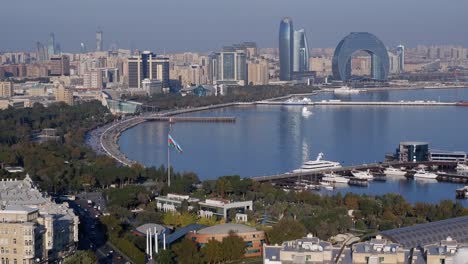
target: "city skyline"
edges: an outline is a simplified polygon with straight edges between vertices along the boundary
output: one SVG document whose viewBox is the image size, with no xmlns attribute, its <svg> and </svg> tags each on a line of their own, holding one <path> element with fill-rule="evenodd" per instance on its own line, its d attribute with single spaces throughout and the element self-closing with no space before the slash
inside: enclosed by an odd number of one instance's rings
<svg viewBox="0 0 468 264">
<path fill-rule="evenodd" d="M 113 1 L 111 6 L 109 1 L 96 2 L 88 0 L 64 3 L 54 0 L 46 0 L 39 3 L 30 3 L 29 8 L 24 9 L 24 4 L 11 2 L 2 4 L 9 11 L 0 20 L 5 24 L 16 26 L 0 28 L 0 35 L 5 36 L 0 44 L 0 51 L 32 50 L 36 41 L 46 42 L 47 35 L 53 31 L 64 52 L 78 52 L 82 42 L 92 48 L 96 30 L 101 29 L 106 35 L 104 50 L 114 44 L 122 48 L 133 48 L 154 50 L 158 53 L 184 51 L 201 51 L 216 50 L 219 46 L 241 40 L 258 42 L 259 47 L 277 48 L 277 22 L 287 16 L 291 17 L 306 30 L 310 48 L 319 47 L 334 47 L 343 35 L 356 31 L 371 31 L 389 46 L 395 46 L 401 43 L 410 48 L 418 44 L 451 44 L 468 46 L 468 37 L 459 33 L 457 29 L 460 25 L 468 24 L 468 19 L 463 12 L 468 7 L 468 3 L 457 1 L 457 5 L 449 5 L 445 2 L 433 0 L 404 2 L 400 0 L 387 3 L 379 3 L 379 9 L 390 15 L 383 17 L 370 10 L 370 0 L 359 1 L 334 1 L 330 3 L 321 0 L 312 2 L 299 0 L 291 2 L 258 0 L 246 6 L 243 0 L 223 3 L 220 7 L 215 1 L 205 0 L 195 2 L 182 0 L 177 3 L 157 3 L 149 1 L 125 2 Z M 51 14 L 34 24 L 28 17 L 37 18 L 37 13 L 46 13 Z M 49 13 L 51 6 L 72 12 Z M 206 11 L 214 7 L 218 7 L 214 14 L 204 15 Z M 148 19 L 150 13 L 159 19 Z M 138 16 L 128 15 L 139 11 Z"/>
</svg>

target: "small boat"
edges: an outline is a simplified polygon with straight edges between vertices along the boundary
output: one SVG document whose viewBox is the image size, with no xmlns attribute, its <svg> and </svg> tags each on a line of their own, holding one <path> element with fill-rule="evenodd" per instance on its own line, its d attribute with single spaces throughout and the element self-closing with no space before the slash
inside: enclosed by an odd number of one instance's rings
<svg viewBox="0 0 468 264">
<path fill-rule="evenodd" d="M 324 178 L 323 176 L 322 181 L 334 183 L 342 183 L 347 184 L 349 182 L 349 178 L 348 178 L 341 176 L 337 175 L 332 172 L 333 173 L 325 174 L 324 173 Z"/>
<path fill-rule="evenodd" d="M 456 167 L 456 170 L 459 172 L 468 172 L 468 166 L 467 164 L 459 163 L 458 163 Z"/>
<path fill-rule="evenodd" d="M 437 174 L 430 172 L 429 172 L 424 169 L 418 169 L 414 175 L 414 178 L 427 179 L 435 179 L 439 176 Z"/>
<path fill-rule="evenodd" d="M 371 175 L 370 170 L 366 170 L 368 171 L 353 171 L 351 172 L 354 177 L 358 179 L 362 179 L 371 180 L 374 178 L 372 174 Z"/>
<path fill-rule="evenodd" d="M 468 198 L 468 186 L 464 186 L 463 188 L 456 189 L 456 197 L 459 198 Z"/>
<path fill-rule="evenodd" d="M 390 166 L 391 167 L 389 167 L 384 170 L 384 174 L 390 176 L 404 176 L 406 175 L 406 171 L 400 170 L 402 169 L 394 168 Z"/>
<path fill-rule="evenodd" d="M 329 182 L 323 181 L 321 181 L 320 184 L 322 187 L 328 190 L 333 190 L 334 188 L 333 184 Z"/>
<path fill-rule="evenodd" d="M 343 86 L 340 88 L 334 89 L 334 94 L 341 94 L 339 95 L 348 94 L 357 94 L 361 92 L 362 90 L 351 88 L 347 86 Z"/>
<path fill-rule="evenodd" d="M 307 107 L 303 107 L 302 110 L 302 116 L 306 118 L 313 114 L 312 112 L 307 109 Z"/>
</svg>

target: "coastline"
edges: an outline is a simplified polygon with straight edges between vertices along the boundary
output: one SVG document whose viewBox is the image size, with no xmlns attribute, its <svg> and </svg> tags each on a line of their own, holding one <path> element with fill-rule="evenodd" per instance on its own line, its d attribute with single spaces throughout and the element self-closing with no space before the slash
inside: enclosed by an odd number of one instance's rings
<svg viewBox="0 0 468 264">
<path fill-rule="evenodd" d="M 300 96 L 309 96 L 324 93 L 332 92 L 334 89 L 321 89 L 310 93 L 290 94 L 285 96 L 267 99 L 262 101 L 242 102 L 234 102 L 200 107 L 172 110 L 156 114 L 154 113 L 145 114 L 114 122 L 89 132 L 86 136 L 95 137 L 90 140 L 87 140 L 87 144 L 95 151 L 98 153 L 104 154 L 114 159 L 125 166 L 131 166 L 135 164 L 141 164 L 126 157 L 120 150 L 118 142 L 120 135 L 127 130 L 144 122 L 147 122 L 146 117 L 151 116 L 166 117 L 179 115 L 189 113 L 209 110 L 234 106 L 251 105 L 256 105 L 263 101 L 278 101 Z M 400 87 L 388 88 L 369 88 L 365 90 L 372 91 L 399 90 L 433 89 L 467 89 L 467 86 L 446 86 L 442 87 Z M 93 145 L 89 142 L 99 142 Z"/>
</svg>

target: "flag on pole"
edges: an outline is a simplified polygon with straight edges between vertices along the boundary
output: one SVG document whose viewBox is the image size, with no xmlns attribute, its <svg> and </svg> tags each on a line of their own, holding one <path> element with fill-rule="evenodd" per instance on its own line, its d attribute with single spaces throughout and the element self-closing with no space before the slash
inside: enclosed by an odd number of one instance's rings
<svg viewBox="0 0 468 264">
<path fill-rule="evenodd" d="M 180 153 L 184 152 L 183 151 L 179 144 L 170 136 L 172 135 L 168 135 L 168 145 L 169 147 L 173 147 L 175 149 Z"/>
</svg>

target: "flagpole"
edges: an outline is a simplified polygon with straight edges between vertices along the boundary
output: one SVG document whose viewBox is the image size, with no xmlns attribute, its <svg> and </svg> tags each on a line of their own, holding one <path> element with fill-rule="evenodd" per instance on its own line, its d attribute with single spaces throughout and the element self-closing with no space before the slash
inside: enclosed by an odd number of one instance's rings
<svg viewBox="0 0 468 264">
<path fill-rule="evenodd" d="M 167 144 L 167 149 L 168 165 L 168 178 L 167 183 L 168 181 L 168 186 L 169 188 L 171 184 L 170 173 L 170 149 L 169 144 Z M 168 137 L 168 141 L 169 143 L 169 135 L 171 127 L 171 119 L 169 119 L 169 126 Z"/>
</svg>

